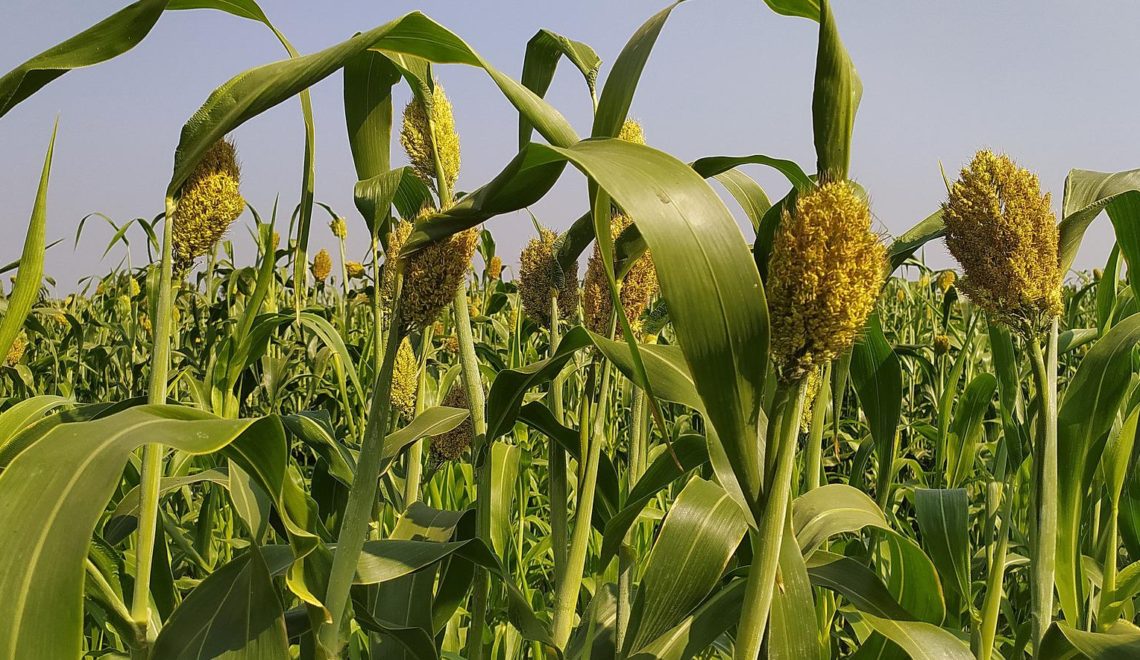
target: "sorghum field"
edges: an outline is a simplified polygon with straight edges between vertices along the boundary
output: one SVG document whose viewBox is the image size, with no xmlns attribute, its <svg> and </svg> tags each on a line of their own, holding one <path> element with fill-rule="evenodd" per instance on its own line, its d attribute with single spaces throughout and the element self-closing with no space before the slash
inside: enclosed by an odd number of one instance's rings
<svg viewBox="0 0 1140 660">
<path fill-rule="evenodd" d="M 1070 172 L 1058 215 L 1030 165 L 989 151 L 947 167 L 946 196 L 930 200 L 931 215 L 897 238 L 874 232 L 867 192 L 849 177 L 850 143 L 862 87 L 826 0 L 766 0 L 775 13 L 819 23 L 812 109 L 815 164 L 746 153 L 682 162 L 659 150 L 627 114 L 672 6 L 646 20 L 599 81 L 600 59 L 588 45 L 542 30 L 528 44 L 520 81 L 501 73 L 450 30 L 415 12 L 308 55 L 297 53 L 252 0 L 140 0 L 0 77 L 0 117 L 42 88 L 132 49 L 170 9 L 208 9 L 263 23 L 283 45 L 283 60 L 241 72 L 216 90 L 183 126 L 162 214 L 121 227 L 147 243 L 149 262 L 93 275 L 63 299 L 44 293 L 50 145 L 19 261 L 7 266 L 0 311 L 0 660 L 88 658 L 642 658 L 1140 658 L 1140 479 L 1136 475 L 1140 306 L 1123 270 L 1140 256 L 1140 172 Z M 307 148 L 300 196 L 231 226 L 246 210 L 233 131 L 275 105 L 300 102 L 311 147 L 314 123 L 306 89 L 331 75 L 343 78 L 347 133 L 357 172 L 354 210 L 342 215 L 313 199 L 313 150 Z M 445 65 L 481 68 L 487 75 L 486 94 L 517 109 L 518 155 L 493 179 L 473 190 L 456 190 L 462 138 L 439 76 Z M 591 181 L 577 218 L 559 218 L 560 234 L 518 213 L 532 239 L 520 255 L 500 255 L 483 221 L 532 206 L 564 175 Z M 543 97 L 559 65 L 594 102 L 593 126 L 575 128 Z M 1091 222 L 1112 223 L 1117 243 L 1103 269 L 1083 276 L 1069 269 Z M 744 168 L 775 168 L 792 191 L 771 199 Z M 944 240 L 957 268 L 930 270 L 920 248 Z M 256 235 L 256 259 L 236 260 L 226 232 Z M 316 232 L 332 232 L 340 251 L 310 250 Z M 393 109 L 392 89 L 407 86 L 413 101 Z M 411 165 L 391 167 L 401 149 Z"/>
</svg>

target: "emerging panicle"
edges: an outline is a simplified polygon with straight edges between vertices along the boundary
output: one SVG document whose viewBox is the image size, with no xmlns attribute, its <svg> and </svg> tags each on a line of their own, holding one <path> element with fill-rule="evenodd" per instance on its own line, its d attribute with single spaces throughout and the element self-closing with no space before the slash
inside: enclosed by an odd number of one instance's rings
<svg viewBox="0 0 1140 660">
<path fill-rule="evenodd" d="M 963 268 L 965 275 L 961 287 L 970 299 L 984 309 L 992 318 L 1025 334 L 1033 334 L 1061 312 L 1060 288 L 1062 276 L 1059 257 L 1059 234 L 1048 193 L 1042 194 L 1037 176 L 1016 164 L 1009 157 L 984 150 L 978 152 L 953 185 L 943 206 L 947 247 Z"/>
<path fill-rule="evenodd" d="M 5 357 L 5 365 L 11 367 L 20 362 L 25 352 L 27 344 L 25 336 L 21 334 L 16 336 L 9 348 Z"/>
<path fill-rule="evenodd" d="M 430 451 L 433 461 L 438 464 L 459 460 L 470 446 L 474 437 L 474 429 L 471 419 L 468 417 L 456 427 L 450 431 L 433 437 L 430 444 Z M 468 409 L 468 401 L 466 393 L 462 386 L 457 382 L 452 385 L 450 390 L 439 404 L 443 406 L 464 409 Z"/>
<path fill-rule="evenodd" d="M 937 277 L 936 284 L 941 293 L 946 294 L 955 284 L 957 280 L 957 274 L 952 270 L 946 270 L 939 273 Z"/>
<path fill-rule="evenodd" d="M 208 149 L 183 186 L 174 217 L 172 240 L 177 269 L 183 270 L 189 267 L 196 258 L 209 254 L 224 235 L 231 224 L 244 211 L 245 201 L 240 193 L 240 170 L 233 142 L 222 139 Z"/>
<path fill-rule="evenodd" d="M 519 295 L 525 314 L 543 327 L 550 327 L 550 308 L 552 297 L 556 296 L 561 318 L 572 318 L 577 306 L 578 290 L 577 261 L 564 271 L 559 265 L 555 253 L 557 234 L 546 228 L 539 228 L 539 237 L 530 240 L 521 252 L 518 285 Z"/>
<path fill-rule="evenodd" d="M 330 221 L 329 226 L 331 233 L 338 239 L 343 240 L 347 238 L 347 223 L 345 219 L 341 217 L 337 217 Z"/>
<path fill-rule="evenodd" d="M 437 140 L 438 154 L 448 188 L 452 189 L 457 179 L 460 166 L 460 152 L 459 139 L 455 128 L 452 107 L 441 85 L 435 84 L 429 108 L 417 96 L 405 108 L 401 132 L 401 142 L 417 175 L 430 186 L 436 187 L 436 160 L 432 144 Z"/>
<path fill-rule="evenodd" d="M 495 255 L 489 261 L 486 268 L 487 277 L 493 280 L 497 280 L 501 278 L 503 266 L 502 260 L 499 256 Z"/>
<path fill-rule="evenodd" d="M 406 336 L 401 342 L 397 352 L 393 368 L 393 372 L 390 399 L 392 407 L 399 413 L 405 416 L 410 415 L 415 407 L 418 385 L 418 370 L 419 366 L 409 340 Z"/>
<path fill-rule="evenodd" d="M 804 378 L 811 370 L 834 358 L 851 346 L 874 308 L 885 278 L 886 251 L 871 229 L 871 214 L 868 206 L 848 181 L 834 181 L 800 193 L 791 212 L 785 211 L 774 240 L 770 262 L 767 292 L 771 321 L 772 346 L 779 377 L 788 382 Z"/>
</svg>

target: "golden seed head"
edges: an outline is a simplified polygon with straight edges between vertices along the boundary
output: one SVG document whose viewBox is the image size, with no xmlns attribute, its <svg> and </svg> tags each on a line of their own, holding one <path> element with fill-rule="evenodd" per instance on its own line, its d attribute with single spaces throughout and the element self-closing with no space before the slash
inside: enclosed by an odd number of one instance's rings
<svg viewBox="0 0 1140 660">
<path fill-rule="evenodd" d="M 550 327 L 551 301 L 556 295 L 560 318 L 572 318 L 577 306 L 578 288 L 577 262 L 564 272 L 560 267 L 556 258 L 555 247 L 558 234 L 544 227 L 539 229 L 539 237 L 530 240 L 520 254 L 520 266 L 517 285 L 523 309 L 526 315 L 543 327 Z"/>
<path fill-rule="evenodd" d="M 443 338 L 443 347 L 446 352 L 450 354 L 457 354 L 459 349 L 458 337 L 455 335 L 450 335 Z"/>
<path fill-rule="evenodd" d="M 798 195 L 793 213 L 785 210 L 774 240 L 770 261 L 767 292 L 771 323 L 771 346 L 780 377 L 788 381 L 798 380 L 851 346 L 875 306 L 886 273 L 886 251 L 872 231 L 870 208 L 847 181 L 833 181 Z"/>
<path fill-rule="evenodd" d="M 477 228 L 470 228 L 427 246 L 404 259 L 402 299 L 403 318 L 408 327 L 423 328 L 433 323 L 441 310 L 451 303 L 458 288 L 462 285 L 476 247 L 478 232 Z M 389 240 L 390 254 L 397 255 L 411 231 L 411 224 L 404 222 L 396 222 Z"/>
<path fill-rule="evenodd" d="M 398 348 L 393 368 L 393 372 L 390 397 L 392 407 L 399 413 L 406 416 L 413 412 L 415 405 L 418 386 L 418 362 L 409 341 L 405 336 Z"/>
<path fill-rule="evenodd" d="M 324 282 L 330 275 L 332 268 L 332 261 L 331 257 L 326 249 L 321 249 L 314 257 L 311 267 L 312 274 L 317 281 Z"/>
<path fill-rule="evenodd" d="M 620 300 L 628 321 L 636 334 L 640 334 L 642 316 L 659 289 L 656 271 L 649 252 L 645 251 L 633 264 L 619 283 Z M 595 241 L 593 253 L 589 260 L 583 287 L 583 308 L 587 327 L 595 333 L 608 335 L 611 321 L 612 301 L 604 264 L 599 246 Z M 615 213 L 611 220 L 611 234 L 615 240 L 632 222 L 625 214 Z"/>
<path fill-rule="evenodd" d="M 937 334 L 933 340 L 933 349 L 936 356 L 946 355 L 949 351 L 950 347 L 950 337 L 944 334 Z"/>
<path fill-rule="evenodd" d="M 1050 205 L 1050 194 L 1041 192 L 1037 176 L 1016 164 L 1008 157 L 983 150 L 978 152 L 953 185 L 943 208 L 947 247 L 963 268 L 965 275 L 961 287 L 966 294 L 996 320 L 1024 332 L 1032 332 L 1061 312 L 1061 273 L 1059 255 L 1059 232 Z"/>
<path fill-rule="evenodd" d="M 438 463 L 459 460 L 471 444 L 474 436 L 474 429 L 470 418 L 468 417 L 454 429 L 443 434 L 432 437 L 430 445 L 430 452 L 434 461 Z M 453 384 L 450 390 L 439 405 L 463 409 L 469 408 L 466 393 L 459 382 Z"/>
<path fill-rule="evenodd" d="M 152 332 L 152 324 L 148 314 L 142 312 L 139 316 L 139 326 L 143 329 L 144 333 L 149 334 Z"/>
<path fill-rule="evenodd" d="M 5 365 L 10 367 L 15 365 L 20 362 L 25 352 L 27 344 L 25 337 L 19 334 L 13 341 L 7 352 L 5 359 Z"/>
<path fill-rule="evenodd" d="M 338 217 L 329 222 L 329 227 L 332 233 L 337 239 L 344 240 L 347 236 L 347 223 L 345 219 L 341 217 Z"/>
<path fill-rule="evenodd" d="M 639 122 L 628 118 L 623 124 L 617 137 L 622 140 L 641 145 L 646 144 L 643 129 Z"/>
<path fill-rule="evenodd" d="M 501 278 L 503 266 L 502 260 L 499 256 L 495 255 L 489 261 L 486 268 L 486 274 L 490 279 L 497 280 Z"/>
<path fill-rule="evenodd" d="M 271 241 L 271 247 L 274 251 L 279 247 L 280 243 L 280 233 L 277 231 L 273 231 Z"/>
<path fill-rule="evenodd" d="M 180 268 L 188 267 L 196 258 L 208 254 L 217 244 L 232 223 L 244 211 L 245 202 L 240 193 L 240 168 L 237 161 L 234 145 L 227 140 L 219 140 L 209 149 L 189 176 L 183 187 L 174 216 L 173 235 L 173 249 Z"/>
<path fill-rule="evenodd" d="M 1103 270 L 1099 268 L 1094 268 L 1092 272 L 1093 277 L 1094 281 L 1100 281 L 1103 276 Z"/>
<path fill-rule="evenodd" d="M 921 289 L 925 289 L 929 288 L 931 281 L 929 274 L 924 272 L 919 278 L 918 285 Z"/>
<path fill-rule="evenodd" d="M 432 326 L 433 333 L 437 336 L 442 336 L 445 331 L 445 325 L 440 321 L 436 321 Z"/>
<path fill-rule="evenodd" d="M 95 295 L 100 296 L 105 293 L 105 281 L 101 281 L 96 285 Z"/>
<path fill-rule="evenodd" d="M 433 133 L 438 142 L 439 159 L 443 169 L 448 188 L 452 189 L 457 179 L 460 166 L 460 152 L 459 139 L 455 128 L 452 107 L 441 85 L 435 84 L 430 111 L 419 98 L 414 98 L 405 108 L 401 132 L 401 142 L 417 175 L 430 186 L 436 186 L 436 165 L 433 150 Z"/>
<path fill-rule="evenodd" d="M 141 291 L 140 283 L 134 278 L 132 277 L 128 279 L 128 295 L 132 298 L 138 296 Z"/>
<path fill-rule="evenodd" d="M 473 319 L 479 317 L 481 314 L 477 306 L 473 304 L 469 303 L 468 307 L 468 311 L 469 317 Z"/>
</svg>

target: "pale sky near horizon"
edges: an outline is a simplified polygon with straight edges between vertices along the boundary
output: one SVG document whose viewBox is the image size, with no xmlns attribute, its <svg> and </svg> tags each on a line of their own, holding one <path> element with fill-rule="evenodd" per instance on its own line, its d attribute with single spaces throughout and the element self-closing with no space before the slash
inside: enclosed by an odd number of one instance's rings
<svg viewBox="0 0 1140 660">
<path fill-rule="evenodd" d="M 1131 64 L 1139 58 L 1140 3 L 1117 0 L 1097 2 L 920 2 L 833 0 L 840 30 L 865 86 L 856 126 L 851 175 L 869 190 L 879 230 L 897 235 L 936 209 L 946 194 L 938 163 L 952 176 L 979 147 L 1004 151 L 1039 174 L 1058 211 L 1066 172 L 1071 168 L 1116 171 L 1140 167 L 1140 131 L 1134 126 L 1138 101 Z M 142 44 L 118 59 L 62 77 L 0 119 L 0 265 L 18 258 L 52 124 L 59 114 L 60 129 L 48 203 L 48 240 L 67 239 L 48 253 L 46 270 L 65 292 L 82 276 L 107 273 L 125 254 L 121 247 L 100 259 L 112 229 L 92 223 L 74 250 L 74 232 L 83 215 L 99 211 L 119 221 L 159 213 L 180 128 L 214 88 L 246 68 L 282 58 L 281 47 L 264 27 L 216 11 L 168 12 Z M 763 154 L 796 160 L 809 173 L 814 167 L 810 112 L 817 28 L 812 21 L 775 15 L 761 0 L 690 0 L 675 10 L 652 54 L 631 108 L 651 144 L 687 161 L 710 155 Z M 263 0 L 263 9 L 301 52 L 313 52 L 418 8 L 462 37 L 499 69 L 518 78 L 526 41 L 541 27 L 590 44 L 603 59 L 602 79 L 636 27 L 666 4 L 664 0 L 492 1 Z M 454 104 L 462 145 L 461 190 L 471 190 L 491 179 L 515 155 L 518 116 L 482 70 L 450 65 L 436 69 Z M 239 128 L 234 135 L 243 165 L 243 194 L 265 217 L 280 194 L 283 226 L 298 198 L 303 137 L 298 104 L 291 100 Z M 128 4 L 126 0 L 5 0 L 5 20 L 0 23 L 0 74 Z M 344 126 L 341 78 L 338 73 L 313 88 L 317 133 L 316 197 L 350 218 L 350 258 L 363 258 L 367 233 L 352 204 L 354 172 Z M 578 173 L 568 170 L 554 190 L 532 209 L 543 223 L 562 230 L 584 210 L 585 183 Z M 585 135 L 589 133 L 590 103 L 579 74 L 564 62 L 547 97 Z M 488 224 L 508 266 L 533 231 L 528 215 L 521 212 L 497 218 Z M 1107 218 L 1101 216 L 1087 235 L 1076 266 L 1090 269 L 1103 263 L 1113 239 Z M 775 200 L 788 189 L 782 177 L 755 165 L 748 169 Z M 314 214 L 313 249 L 334 245 L 323 210 Z M 231 233 L 241 255 L 249 255 L 247 230 L 238 226 Z M 928 262 L 941 267 L 950 263 L 941 245 L 927 250 Z M 132 240 L 135 265 L 146 259 L 141 230 Z M 408 95 L 399 91 L 397 113 Z M 403 162 L 397 142 L 393 162 Z"/>
</svg>

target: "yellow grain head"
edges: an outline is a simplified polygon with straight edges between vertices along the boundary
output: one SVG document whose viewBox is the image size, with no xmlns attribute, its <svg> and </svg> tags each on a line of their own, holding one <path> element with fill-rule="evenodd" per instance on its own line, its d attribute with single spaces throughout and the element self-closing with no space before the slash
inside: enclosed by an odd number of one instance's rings
<svg viewBox="0 0 1140 660">
<path fill-rule="evenodd" d="M 805 377 L 805 386 L 804 401 L 801 412 L 800 425 L 801 432 L 807 432 L 810 428 L 814 410 L 814 403 L 819 393 L 822 386 L 822 376 L 820 368 L 812 368 Z"/>
<path fill-rule="evenodd" d="M 21 334 L 16 337 L 8 349 L 5 359 L 5 365 L 10 367 L 15 365 L 20 362 L 26 350 L 27 343 L 25 337 Z"/>
<path fill-rule="evenodd" d="M 464 284 L 464 280 L 476 247 L 478 232 L 477 228 L 470 228 L 431 244 L 406 257 L 402 257 L 404 279 L 402 293 L 403 318 L 408 327 L 423 328 L 433 323 L 442 309 L 452 302 L 458 288 Z M 424 222 L 431 214 L 430 209 L 425 211 L 417 222 Z"/>
<path fill-rule="evenodd" d="M 499 256 L 495 255 L 489 261 L 486 268 L 486 273 L 489 278 L 493 280 L 497 280 L 501 278 L 503 266 L 502 260 Z"/>
<path fill-rule="evenodd" d="M 792 211 L 785 210 L 774 240 L 770 261 L 767 292 L 771 324 L 771 345 L 779 376 L 789 382 L 804 378 L 814 368 L 821 366 L 850 347 L 874 308 L 885 278 L 886 252 L 871 228 L 871 213 L 867 204 L 847 181 L 833 181 L 799 195 Z"/>
<path fill-rule="evenodd" d="M 401 132 L 401 142 L 417 175 L 430 186 L 436 186 L 436 163 L 433 151 L 433 135 L 438 141 L 439 158 L 449 190 L 454 188 L 460 165 L 460 148 L 451 105 L 441 85 L 436 84 L 429 109 L 419 98 L 415 98 L 405 107 Z"/>
<path fill-rule="evenodd" d="M 183 187 L 174 217 L 172 240 L 175 257 L 180 268 L 188 267 L 196 258 L 208 254 L 216 246 L 232 223 L 244 210 L 245 202 L 240 193 L 240 169 L 233 144 L 227 140 L 219 140 L 209 149 L 189 176 Z"/>
<path fill-rule="evenodd" d="M 359 262 L 350 260 L 345 262 L 346 270 L 348 277 L 355 279 L 363 278 L 365 275 L 365 267 Z"/>
<path fill-rule="evenodd" d="M 962 291 L 994 319 L 1025 333 L 1032 333 L 1061 312 L 1061 273 L 1059 255 L 1059 234 L 1048 193 L 1042 194 L 1037 176 L 1016 164 L 1008 157 L 983 150 L 978 152 L 953 185 L 943 208 L 947 247 L 963 268 Z"/>
<path fill-rule="evenodd" d="M 556 295 L 560 317 L 565 319 L 573 316 L 577 306 L 578 286 L 577 262 L 564 271 L 558 264 L 555 248 L 558 235 L 547 228 L 540 228 L 538 237 L 530 240 L 520 254 L 520 267 L 517 285 L 524 313 L 541 326 L 550 327 L 550 303 Z"/>
<path fill-rule="evenodd" d="M 643 129 L 639 122 L 628 118 L 623 124 L 617 137 L 622 140 L 642 145 L 646 144 Z"/>
<path fill-rule="evenodd" d="M 955 284 L 957 280 L 957 276 L 955 272 L 951 270 L 946 270 L 939 273 L 936 282 L 936 284 L 940 292 L 944 294 L 948 292 Z"/>
<path fill-rule="evenodd" d="M 948 354 L 950 347 L 950 337 L 944 334 L 938 334 L 934 336 L 932 345 L 935 356 L 940 356 Z"/>
<path fill-rule="evenodd" d="M 620 298 L 626 317 L 635 333 L 640 334 L 641 316 L 659 290 L 659 285 L 650 253 L 646 252 L 640 255 L 620 281 Z M 583 307 L 587 328 L 598 334 L 609 334 L 612 302 L 599 245 L 595 241 L 593 253 L 589 260 L 583 287 Z M 625 214 L 615 213 L 611 220 L 611 234 L 615 240 L 632 222 Z"/>
<path fill-rule="evenodd" d="M 332 268 L 332 260 L 330 255 L 326 249 L 322 249 L 315 255 L 311 266 L 311 270 L 314 277 L 318 282 L 324 282 L 330 275 Z"/>
</svg>

